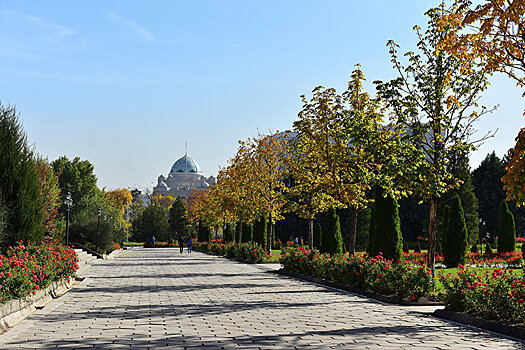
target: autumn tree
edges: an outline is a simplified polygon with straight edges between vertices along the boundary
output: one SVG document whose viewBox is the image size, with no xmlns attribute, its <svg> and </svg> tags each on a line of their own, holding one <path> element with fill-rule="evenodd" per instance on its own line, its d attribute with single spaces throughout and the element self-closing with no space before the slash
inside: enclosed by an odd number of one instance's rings
<svg viewBox="0 0 525 350">
<path fill-rule="evenodd" d="M 360 210 L 366 208 L 371 200 L 366 194 L 374 183 L 380 183 L 393 197 L 403 195 L 393 180 L 400 169 L 399 159 L 412 148 L 410 144 L 401 144 L 395 129 L 384 125 L 379 100 L 373 98 L 363 89 L 364 75 L 358 65 L 351 75 L 347 90 L 340 94 L 333 89 L 326 89 L 321 86 L 314 89 L 312 98 L 309 102 L 303 95 L 303 107 L 294 126 L 297 136 L 290 143 L 290 157 L 288 166 L 293 182 L 290 191 L 292 198 L 293 208 L 300 216 L 309 220 L 309 241 L 313 243 L 313 221 L 316 215 L 331 206 L 350 209 L 352 224 L 349 228 L 349 252 L 354 255 L 355 251 L 357 217 Z"/>
<path fill-rule="evenodd" d="M 166 196 L 161 194 L 153 194 L 151 197 L 151 203 L 155 205 L 157 205 L 164 209 L 167 214 L 169 210 L 169 209 L 175 201 L 176 200 L 174 197 L 167 195 Z"/>
<path fill-rule="evenodd" d="M 46 234 L 52 236 L 52 237 L 62 239 L 59 234 L 62 232 L 61 227 L 61 216 L 58 211 L 61 205 L 60 200 L 60 189 L 58 185 L 58 177 L 54 172 L 51 166 L 47 160 L 41 157 L 37 157 L 37 170 L 40 186 L 40 195 L 42 200 L 43 220 L 43 226 L 44 224 Z"/>
<path fill-rule="evenodd" d="M 444 28 L 449 28 L 446 35 L 439 44 L 439 49 L 446 50 L 456 57 L 463 63 L 463 67 L 468 67 L 473 60 L 481 60 L 485 70 L 489 72 L 502 72 L 515 81 L 519 87 L 525 87 L 525 0 L 486 0 L 475 4 L 470 0 L 458 0 L 447 12 L 443 13 L 440 24 Z M 525 171 L 525 128 L 522 128 L 516 138 L 516 145 L 508 151 L 509 161 L 505 167 L 506 173 L 502 178 L 508 201 L 514 200 L 518 207 L 525 203 Z M 463 29 L 468 26 L 468 30 Z"/>
<path fill-rule="evenodd" d="M 485 0 L 474 4 L 472 0 L 456 0 L 452 6 L 442 13 L 438 23 L 445 33 L 440 39 L 438 49 L 447 51 L 458 59 L 462 64 L 462 68 L 468 68 L 473 60 L 482 60 L 484 70 L 492 72 L 497 71 L 506 74 L 517 82 L 518 86 L 524 87 L 525 83 L 525 0 Z"/>
<path fill-rule="evenodd" d="M 440 27 L 438 24 L 444 11 L 443 6 L 431 9 L 425 14 L 429 17 L 428 28 L 423 34 L 417 25 L 415 30 L 419 38 L 418 47 L 419 52 L 409 52 L 404 55 L 408 57 L 409 64 L 405 66 L 399 61 L 396 44 L 392 41 L 387 42 L 394 67 L 400 76 L 388 82 L 376 82 L 379 95 L 386 101 L 392 113 L 392 119 L 401 130 L 405 130 L 404 137 L 416 146 L 424 155 L 423 161 L 419 162 L 412 188 L 419 195 L 429 202 L 429 217 L 428 224 L 429 246 L 428 263 L 434 274 L 436 241 L 436 215 L 438 199 L 447 191 L 460 185 L 460 181 L 446 168 L 452 154 L 467 153 L 475 149 L 488 135 L 483 136 L 476 140 L 470 139 L 474 131 L 472 124 L 489 111 L 485 108 L 476 109 L 480 93 L 487 87 L 487 73 L 472 60 L 467 68 L 453 55 L 448 52 L 438 50 L 438 44 L 448 33 L 450 26 Z"/>
<path fill-rule="evenodd" d="M 240 146 L 245 148 L 244 157 L 247 171 L 245 172 L 246 182 L 250 186 L 249 190 L 253 195 L 256 211 L 255 215 L 262 216 L 266 216 L 268 221 L 268 232 L 266 244 L 266 249 L 270 254 L 272 248 L 273 226 L 274 221 L 278 220 L 282 217 L 283 207 L 285 203 L 285 191 L 286 159 L 287 155 L 285 146 L 287 141 L 275 134 L 270 134 L 268 135 L 259 135 L 259 137 L 240 142 Z"/>
</svg>

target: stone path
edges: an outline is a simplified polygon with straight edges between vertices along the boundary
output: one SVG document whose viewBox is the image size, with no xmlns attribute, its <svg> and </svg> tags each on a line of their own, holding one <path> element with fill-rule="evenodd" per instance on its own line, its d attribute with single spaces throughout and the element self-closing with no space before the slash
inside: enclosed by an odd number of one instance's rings
<svg viewBox="0 0 525 350">
<path fill-rule="evenodd" d="M 525 344 L 487 333 L 455 325 L 399 306 L 385 305 L 360 297 L 267 272 L 258 266 L 237 263 L 229 260 L 200 253 L 180 254 L 178 249 L 150 249 L 134 248 L 111 260 L 99 261 L 85 272 L 87 278 L 63 296 L 33 314 L 0 337 L 0 348 L 97 348 L 101 349 L 136 348 L 197 348 L 250 349 L 265 348 L 364 349 L 368 348 L 405 349 L 525 349 Z"/>
</svg>

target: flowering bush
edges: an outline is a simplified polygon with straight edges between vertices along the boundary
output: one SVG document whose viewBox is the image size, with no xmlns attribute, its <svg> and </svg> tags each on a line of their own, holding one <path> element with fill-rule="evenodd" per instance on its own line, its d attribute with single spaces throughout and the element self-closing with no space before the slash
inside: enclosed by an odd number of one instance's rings
<svg viewBox="0 0 525 350">
<path fill-rule="evenodd" d="M 229 243 L 225 244 L 220 240 L 216 240 L 209 242 L 199 242 L 198 240 L 194 240 L 194 249 L 200 251 L 214 253 L 212 254 L 236 258 L 244 261 L 253 262 L 262 262 L 266 260 L 267 256 L 264 249 L 257 244 L 252 242 L 244 243 Z"/>
<path fill-rule="evenodd" d="M 426 252 L 410 252 L 412 253 L 403 252 L 403 260 L 408 263 L 411 263 L 417 265 L 421 265 L 427 262 L 428 258 L 428 253 Z M 443 264 L 444 260 L 444 258 L 442 254 L 436 254 L 435 259 L 435 263 L 438 264 Z"/>
<path fill-rule="evenodd" d="M 448 274 L 442 277 L 443 290 L 440 294 L 440 299 L 444 301 L 447 308 L 456 311 L 465 312 L 488 319 L 501 321 L 501 320 L 513 323 L 523 323 L 525 320 L 524 304 L 525 296 L 525 278 L 514 273 L 512 269 L 499 269 L 479 275 L 470 272 L 468 268 L 460 265 L 457 275 Z"/>
<path fill-rule="evenodd" d="M 480 253 L 482 252 L 471 253 L 467 253 L 465 265 L 481 267 L 495 267 L 518 268 L 523 265 L 522 252 L 518 251 L 503 253 L 488 252 Z M 427 262 L 428 252 L 413 252 L 409 253 L 403 252 L 403 261 L 416 265 L 421 265 Z M 443 255 L 439 254 L 436 254 L 435 261 L 437 265 L 443 264 Z"/>
<path fill-rule="evenodd" d="M 22 242 L 17 246 L 9 248 L 5 257 L 0 255 L 0 303 L 4 303 L 11 299 L 23 298 L 35 293 L 38 289 L 47 287 L 52 282 L 68 278 L 68 282 L 78 269 L 78 259 L 75 252 L 72 248 L 64 246 L 54 241 L 49 240 L 38 245 L 34 245 L 30 244 L 26 247 Z"/>
<path fill-rule="evenodd" d="M 518 251 L 501 253 L 497 253 L 486 251 L 482 256 L 480 252 L 474 253 L 467 253 L 466 261 L 466 265 L 472 266 L 485 267 L 496 267 L 517 268 L 522 266 L 523 264 L 522 252 Z"/>
<path fill-rule="evenodd" d="M 376 257 L 371 257 L 365 254 L 360 256 L 348 255 L 336 255 L 322 254 L 315 250 L 291 246 L 282 251 L 280 262 L 286 270 L 321 278 L 326 278 L 336 282 L 371 291 L 388 295 L 396 295 L 402 297 L 411 297 L 413 301 L 420 296 L 429 294 L 431 286 L 431 278 L 430 271 L 425 265 L 414 267 L 401 261 L 395 262 L 385 259 L 380 255 Z"/>
</svg>

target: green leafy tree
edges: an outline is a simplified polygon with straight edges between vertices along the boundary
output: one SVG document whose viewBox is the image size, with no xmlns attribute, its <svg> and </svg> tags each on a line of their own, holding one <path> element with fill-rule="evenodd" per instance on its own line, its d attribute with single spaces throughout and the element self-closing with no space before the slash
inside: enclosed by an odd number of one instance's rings
<svg viewBox="0 0 525 350">
<path fill-rule="evenodd" d="M 502 201 L 499 209 L 498 236 L 498 245 L 497 249 L 499 253 L 504 252 L 511 252 L 515 251 L 516 237 L 516 231 L 515 226 L 514 217 L 511 211 L 510 211 L 506 202 Z"/>
<path fill-rule="evenodd" d="M 58 182 L 61 192 L 61 203 L 63 203 L 68 193 L 72 193 L 73 205 L 71 209 L 71 216 L 72 218 L 87 208 L 87 202 L 89 202 L 91 197 L 95 196 L 99 190 L 97 186 L 97 178 L 94 172 L 94 165 L 87 160 L 81 160 L 76 156 L 71 162 L 65 155 L 53 161 L 51 164 L 55 173 L 60 177 Z M 65 206 L 62 206 L 60 213 L 65 214 Z"/>
<path fill-rule="evenodd" d="M 451 201 L 448 217 L 447 229 L 443 238 L 443 248 L 444 262 L 447 267 L 456 267 L 460 264 L 464 264 L 468 245 L 467 242 L 467 230 L 463 210 L 460 198 L 457 194 Z"/>
<path fill-rule="evenodd" d="M 253 224 L 253 241 L 258 244 L 262 246 L 265 246 L 267 239 L 267 224 L 268 222 L 265 216 L 263 216 Z"/>
<path fill-rule="evenodd" d="M 157 241 L 161 241 L 166 239 L 167 233 L 169 227 L 168 218 L 163 208 L 158 205 L 150 205 L 143 210 L 141 214 L 137 216 L 133 222 L 133 237 L 136 242 L 149 242 L 152 236 L 156 237 Z"/>
<path fill-rule="evenodd" d="M 375 248 L 385 259 L 397 261 L 402 255 L 402 243 L 403 243 L 400 225 L 397 200 L 387 195 L 377 186 L 375 197 L 375 217 L 374 232 Z"/>
<path fill-rule="evenodd" d="M 339 218 L 334 208 L 330 207 L 326 215 L 324 224 L 323 231 L 321 246 L 322 252 L 333 254 L 342 254 L 343 250 L 343 245 L 341 232 Z"/>
<path fill-rule="evenodd" d="M 40 241 L 45 233 L 43 224 L 44 216 L 39 180 L 37 173 L 37 167 L 33 152 L 28 146 L 26 135 L 19 120 L 19 115 L 14 107 L 6 107 L 0 104 L 0 196 L 9 210 L 7 220 L 7 226 L 4 240 L 0 242 L 0 248 L 5 251 L 8 246 L 19 240 L 25 240 Z"/>
<path fill-rule="evenodd" d="M 406 131 L 403 136 L 418 148 L 423 155 L 414 172 L 407 168 L 407 182 L 413 191 L 429 202 L 428 239 L 429 245 L 428 264 L 434 276 L 435 262 L 438 199 L 450 189 L 458 187 L 462 182 L 447 169 L 447 164 L 453 155 L 459 153 L 467 153 L 472 150 L 490 135 L 486 135 L 477 140 L 472 138 L 474 130 L 473 125 L 479 118 L 490 111 L 485 108 L 479 108 L 477 103 L 480 93 L 488 87 L 487 73 L 473 61 L 466 70 L 456 57 L 444 51 L 437 50 L 437 45 L 452 28 L 438 25 L 444 11 L 444 5 L 429 10 L 426 14 L 429 18 L 428 28 L 423 34 L 418 26 L 414 27 L 420 40 L 417 45 L 419 53 L 409 52 L 405 54 L 410 64 L 404 67 L 398 59 L 397 46 L 393 41 L 389 41 L 391 59 L 399 74 L 398 78 L 385 82 L 376 82 L 379 94 L 386 102 L 392 113 L 393 120 L 399 128 Z"/>
<path fill-rule="evenodd" d="M 169 210 L 169 225 L 168 236 L 167 238 L 168 242 L 174 242 L 180 237 L 187 239 L 189 235 L 188 228 L 190 224 L 187 218 L 186 208 L 180 196 L 177 196 L 176 200 L 172 205 Z"/>
</svg>

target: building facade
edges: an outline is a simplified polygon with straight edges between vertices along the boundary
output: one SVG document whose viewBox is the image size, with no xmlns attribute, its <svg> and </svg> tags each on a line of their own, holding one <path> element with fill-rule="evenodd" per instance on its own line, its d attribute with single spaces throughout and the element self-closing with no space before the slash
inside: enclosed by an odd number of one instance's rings
<svg viewBox="0 0 525 350">
<path fill-rule="evenodd" d="M 179 196 L 182 198 L 188 198 L 195 189 L 206 189 L 211 185 L 215 184 L 216 180 L 214 176 L 207 177 L 203 175 L 198 163 L 186 154 L 174 163 L 167 177 L 160 175 L 158 178 L 158 183 L 153 189 L 153 194 L 160 194 L 166 196 L 171 196 L 175 198 Z"/>
</svg>

